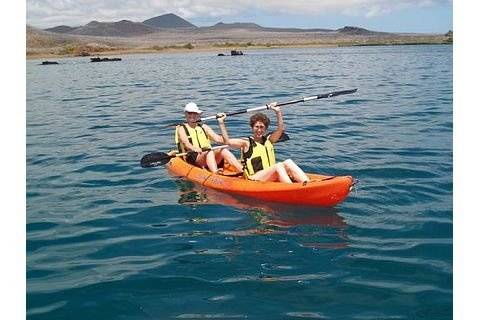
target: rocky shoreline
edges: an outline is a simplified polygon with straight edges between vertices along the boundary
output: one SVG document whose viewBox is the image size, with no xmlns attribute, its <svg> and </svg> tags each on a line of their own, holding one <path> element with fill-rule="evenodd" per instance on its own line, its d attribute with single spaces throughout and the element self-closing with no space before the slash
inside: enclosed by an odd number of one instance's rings
<svg viewBox="0 0 480 320">
<path fill-rule="evenodd" d="M 30 59 L 71 57 L 80 56 L 97 56 L 130 54 L 192 52 L 220 52 L 238 49 L 247 52 L 251 49 L 308 47 L 372 46 L 385 45 L 447 44 L 451 44 L 454 40 L 451 31 L 445 34 L 413 34 L 370 32 L 357 32 L 361 29 L 349 29 L 345 28 L 338 32 L 332 32 L 300 30 L 292 31 L 260 30 L 253 30 L 238 28 L 234 28 L 218 32 L 218 30 L 204 30 L 200 31 L 182 30 L 159 31 L 151 34 L 132 37 L 106 37 L 63 34 L 46 31 L 27 26 L 26 58 Z"/>
</svg>

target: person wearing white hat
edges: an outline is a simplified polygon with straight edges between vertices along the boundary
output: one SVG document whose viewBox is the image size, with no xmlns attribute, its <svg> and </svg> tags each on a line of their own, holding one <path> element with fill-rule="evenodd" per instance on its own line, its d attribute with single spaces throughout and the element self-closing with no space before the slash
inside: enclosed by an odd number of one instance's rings
<svg viewBox="0 0 480 320">
<path fill-rule="evenodd" d="M 233 154 L 227 148 L 210 151 L 204 151 L 201 149 L 211 148 L 211 140 L 222 145 L 224 141 L 222 136 L 217 134 L 207 125 L 199 123 L 200 116 L 203 111 L 198 108 L 197 104 L 191 101 L 185 105 L 184 110 L 186 123 L 177 126 L 175 133 L 175 140 L 179 152 L 184 153 L 184 152 L 193 151 L 184 158 L 188 163 L 201 167 L 206 167 L 212 172 L 219 172 L 218 166 L 224 160 L 236 168 L 238 172 L 243 172 L 243 166 Z"/>
<path fill-rule="evenodd" d="M 201 114 L 203 111 L 199 109 L 196 103 L 194 102 L 190 102 L 186 104 L 184 108 L 184 112 L 191 113 Z"/>
</svg>

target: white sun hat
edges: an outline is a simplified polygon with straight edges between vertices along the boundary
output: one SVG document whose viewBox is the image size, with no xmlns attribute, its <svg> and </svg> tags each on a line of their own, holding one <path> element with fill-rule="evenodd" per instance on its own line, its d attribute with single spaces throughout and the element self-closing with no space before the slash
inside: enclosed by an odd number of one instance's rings
<svg viewBox="0 0 480 320">
<path fill-rule="evenodd" d="M 186 112 L 190 112 L 200 114 L 204 111 L 202 111 L 198 108 L 197 104 L 193 102 L 190 102 L 186 104 L 184 110 Z"/>
</svg>

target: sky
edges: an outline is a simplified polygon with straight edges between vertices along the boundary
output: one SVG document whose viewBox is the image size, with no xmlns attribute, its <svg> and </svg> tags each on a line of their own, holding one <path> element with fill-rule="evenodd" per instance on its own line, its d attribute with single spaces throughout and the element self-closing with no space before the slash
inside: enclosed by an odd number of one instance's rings
<svg viewBox="0 0 480 320">
<path fill-rule="evenodd" d="M 78 26 L 83 25 L 93 20 L 105 22 L 111 22 L 125 19 L 138 22 L 167 13 L 173 13 L 187 20 L 197 26 L 209 26 L 219 22 L 229 23 L 236 22 L 253 22 L 265 27 L 285 27 L 337 29 L 346 26 L 355 26 L 377 31 L 398 32 L 445 33 L 452 29 L 453 4 L 451 0 L 237 0 L 233 1 L 225 0 L 107 0 L 103 1 L 93 0 L 26 0 L 26 23 L 39 28 L 46 28 L 61 25 Z"/>
</svg>

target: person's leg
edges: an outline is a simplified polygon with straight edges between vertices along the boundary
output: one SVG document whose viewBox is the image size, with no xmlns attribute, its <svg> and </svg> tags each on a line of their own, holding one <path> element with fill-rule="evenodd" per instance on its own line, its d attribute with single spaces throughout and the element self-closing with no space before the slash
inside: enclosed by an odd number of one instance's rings
<svg viewBox="0 0 480 320">
<path fill-rule="evenodd" d="M 216 173 L 218 169 L 217 163 L 215 155 L 216 154 L 212 151 L 208 151 L 206 154 L 206 162 L 208 169 L 212 172 Z"/>
<path fill-rule="evenodd" d="M 274 182 L 277 181 L 285 183 L 292 183 L 292 182 L 287 173 L 282 163 L 278 163 L 273 166 L 266 169 L 260 171 L 251 176 L 250 175 L 250 179 L 255 180 L 266 181 L 270 181 Z"/>
<path fill-rule="evenodd" d="M 236 168 L 238 172 L 242 172 L 243 171 L 243 167 L 239 160 L 235 157 L 231 151 L 227 149 L 223 149 L 217 153 L 216 158 L 218 164 L 222 159 L 223 159 Z"/>
<path fill-rule="evenodd" d="M 216 172 L 218 168 L 215 160 L 215 156 L 213 152 L 209 151 L 198 154 L 195 164 L 200 167 L 203 168 L 207 167 L 211 172 Z"/>
<path fill-rule="evenodd" d="M 292 183 L 292 181 L 289 176 L 283 163 L 277 163 L 276 165 L 275 163 L 276 170 L 279 177 L 279 181 L 285 183 Z"/>
<path fill-rule="evenodd" d="M 288 174 L 292 176 L 296 182 L 306 182 L 310 180 L 300 167 L 299 167 L 290 159 L 286 159 L 288 160 L 283 161 L 284 166 L 288 173 Z"/>
<path fill-rule="evenodd" d="M 275 166 L 272 166 L 272 167 L 259 171 L 249 177 L 249 179 L 253 180 L 262 181 L 278 181 L 278 175 Z"/>
</svg>

